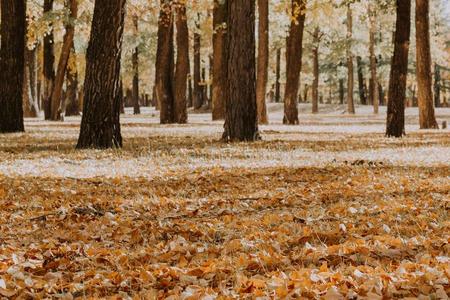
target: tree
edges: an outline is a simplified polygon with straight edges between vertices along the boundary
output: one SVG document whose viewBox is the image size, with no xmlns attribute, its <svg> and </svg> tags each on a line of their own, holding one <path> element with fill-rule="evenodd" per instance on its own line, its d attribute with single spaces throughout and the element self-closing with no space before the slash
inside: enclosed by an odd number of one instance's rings
<svg viewBox="0 0 450 300">
<path fill-rule="evenodd" d="M 258 0 L 259 23 L 258 24 L 258 51 L 257 74 L 256 92 L 257 98 L 257 102 L 258 122 L 261 124 L 268 124 L 268 118 L 266 104 L 266 93 L 268 77 L 269 53 L 269 4 L 268 0 Z"/>
<path fill-rule="evenodd" d="M 76 54 L 74 45 L 72 43 L 72 48 L 70 53 L 68 65 L 66 72 L 66 79 L 67 99 L 66 110 L 65 112 L 66 116 L 75 116 L 79 115 L 80 109 L 79 105 L 78 90 L 78 75 L 76 59 Z"/>
<path fill-rule="evenodd" d="M 169 124 L 174 122 L 174 94 L 173 96 L 174 89 L 173 85 L 174 79 L 174 43 L 173 38 L 174 32 L 173 15 L 172 0 L 161 0 L 160 5 L 160 11 L 158 23 L 158 37 L 156 63 L 156 96 L 160 111 L 160 120 L 161 124 Z"/>
<path fill-rule="evenodd" d="M 379 113 L 379 99 L 377 73 L 377 61 L 375 53 L 375 46 L 376 16 L 376 12 L 374 8 L 373 9 L 373 4 L 369 3 L 368 13 L 369 15 L 369 44 L 370 66 L 370 74 L 371 74 L 369 86 L 369 101 L 373 106 L 375 115 Z"/>
<path fill-rule="evenodd" d="M 67 0 L 67 4 L 69 8 L 70 14 L 66 26 L 66 31 L 63 38 L 63 44 L 60 55 L 57 71 L 51 96 L 51 104 L 50 119 L 54 121 L 61 120 L 63 116 L 63 109 L 61 104 L 61 100 L 63 95 L 63 86 L 70 54 L 72 47 L 74 38 L 75 30 L 74 22 L 77 17 L 77 13 L 78 9 L 77 0 Z"/>
<path fill-rule="evenodd" d="M 25 65 L 25 58 L 26 4 L 26 0 L 1 0 L 1 27 L 0 31 L 1 35 L 0 66 L 0 133 L 17 132 L 24 131 L 23 112 L 23 84 Z"/>
<path fill-rule="evenodd" d="M 119 96 L 122 40 L 124 26 L 125 8 L 125 4 L 126 0 L 96 0 L 94 10 L 90 39 L 86 57 L 87 61 L 86 68 L 86 74 L 84 86 L 84 97 L 83 114 L 79 138 L 77 148 L 98 148 L 102 149 L 122 146 L 122 139 L 120 127 L 120 94 Z"/>
<path fill-rule="evenodd" d="M 54 66 L 55 62 L 54 45 L 53 22 L 48 24 L 49 29 L 47 33 L 44 38 L 44 52 L 43 73 L 44 77 L 43 84 L 43 99 L 42 99 L 45 118 L 48 121 L 51 117 L 51 97 L 56 76 Z M 53 9 L 53 0 L 44 0 L 44 4 L 43 8 L 44 14 L 48 14 L 52 13 Z"/>
<path fill-rule="evenodd" d="M 394 52 L 392 60 L 389 84 L 388 99 L 387 125 L 386 136 L 391 137 L 402 137 L 405 133 L 405 101 L 407 76 L 408 58 L 410 40 L 411 14 L 411 0 L 396 0 L 396 10 L 397 14 L 396 21 L 396 25 L 394 41 Z"/>
<path fill-rule="evenodd" d="M 418 87 L 419 122 L 421 129 L 437 129 L 438 125 L 435 116 L 432 89 L 432 74 L 431 68 L 432 62 L 431 58 L 430 43 L 429 14 L 429 0 L 416 0 L 416 12 L 415 16 L 416 28 L 416 67 Z"/>
<path fill-rule="evenodd" d="M 200 12 L 197 15 L 197 20 L 195 24 L 196 28 L 194 32 L 194 43 L 193 47 L 194 53 L 194 73 L 193 77 L 194 83 L 194 88 L 193 103 L 195 109 L 199 109 L 203 106 L 204 102 L 204 97 L 203 87 L 200 85 L 202 80 L 201 79 L 201 45 L 200 22 Z"/>
<path fill-rule="evenodd" d="M 213 68 L 212 97 L 212 116 L 213 120 L 225 119 L 225 104 L 227 85 L 227 49 L 226 45 L 227 31 L 227 5 L 228 0 L 214 0 L 213 17 Z"/>
<path fill-rule="evenodd" d="M 228 16 L 228 37 L 227 48 L 229 49 L 228 58 L 228 87 L 226 103 L 226 108 L 225 131 L 223 136 L 225 141 L 255 141 L 258 137 L 258 133 L 256 99 L 256 68 L 255 49 L 256 45 L 255 38 L 255 2 L 246 0 L 229 0 L 227 8 Z"/>
<path fill-rule="evenodd" d="M 189 62 L 189 35 L 185 3 L 182 1 L 177 5 L 176 14 L 176 23 L 177 33 L 176 37 L 177 47 L 177 56 L 175 74 L 174 110 L 174 122 L 181 124 L 187 123 L 188 119 L 187 110 L 187 90 L 188 76 L 190 67 Z"/>
<path fill-rule="evenodd" d="M 286 56 L 286 82 L 284 100 L 284 113 L 283 124 L 299 124 L 298 113 L 298 107 L 297 103 L 300 80 L 300 75 L 302 64 L 302 56 L 303 38 L 305 19 L 306 0 L 292 0 L 292 20 L 290 26 L 289 35 L 287 39 Z"/>
<path fill-rule="evenodd" d="M 136 115 L 140 114 L 139 91 L 139 48 L 137 45 L 133 51 L 132 57 L 133 73 L 132 95 L 133 103 L 133 113 Z M 138 16 L 134 14 L 133 19 L 133 25 L 135 32 L 137 36 L 139 32 L 138 20 Z"/>
<path fill-rule="evenodd" d="M 350 114 L 354 114 L 355 110 L 353 93 L 354 87 L 354 77 L 353 58 L 352 47 L 353 25 L 353 20 L 351 4 L 349 3 L 347 6 L 347 68 L 348 72 L 347 81 L 347 112 Z"/>
<path fill-rule="evenodd" d="M 316 26 L 313 33 L 312 32 L 313 42 L 312 52 L 313 60 L 313 72 L 312 95 L 312 113 L 318 113 L 319 111 L 318 105 L 319 101 L 319 89 L 318 91 L 319 83 L 319 47 L 321 39 L 323 35 L 318 26 Z M 305 96 L 303 100 L 306 101 L 306 96 Z M 307 90 L 307 87 L 304 88 Z"/>
</svg>

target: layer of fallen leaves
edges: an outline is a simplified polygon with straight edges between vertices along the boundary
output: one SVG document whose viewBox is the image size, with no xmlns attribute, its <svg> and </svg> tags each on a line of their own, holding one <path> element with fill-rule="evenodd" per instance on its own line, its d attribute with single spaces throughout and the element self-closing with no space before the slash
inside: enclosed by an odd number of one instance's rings
<svg viewBox="0 0 450 300">
<path fill-rule="evenodd" d="M 308 168 L 224 169 L 216 168 L 172 173 L 160 178 L 73 179 L 65 178 L 0 177 L 0 296 L 13 298 L 74 297 L 104 297 L 108 296 L 181 299 L 241 298 L 246 297 L 338 299 L 364 297 L 371 299 L 415 297 L 445 299 L 450 292 L 450 270 L 449 167 L 397 167 L 356 160 L 336 167 Z"/>
</svg>

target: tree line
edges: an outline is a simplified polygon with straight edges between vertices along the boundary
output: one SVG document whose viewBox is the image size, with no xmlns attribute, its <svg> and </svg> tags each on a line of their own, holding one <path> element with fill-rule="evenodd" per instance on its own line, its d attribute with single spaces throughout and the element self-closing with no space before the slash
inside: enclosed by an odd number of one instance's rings
<svg viewBox="0 0 450 300">
<path fill-rule="evenodd" d="M 210 93 L 213 120 L 225 120 L 223 139 L 227 141 L 253 141 L 259 139 L 258 124 L 267 124 L 269 120 L 266 107 L 269 60 L 269 0 L 214 0 L 212 14 L 213 23 L 212 54 L 210 66 L 213 75 Z M 85 76 L 82 88 L 82 118 L 77 148 L 109 148 L 123 146 L 120 125 L 120 115 L 123 110 L 124 98 L 123 83 L 121 79 L 122 50 L 127 0 L 95 0 L 86 58 Z M 200 109 L 207 96 L 200 84 L 205 77 L 200 67 L 200 35 L 194 31 L 194 75 L 190 76 L 190 41 L 185 0 L 159 0 L 156 49 L 154 97 L 159 110 L 161 124 L 188 123 L 188 106 Z M 24 86 L 28 76 L 37 76 L 27 68 L 30 52 L 26 46 L 28 20 L 26 14 L 27 0 L 1 0 L 0 101 L 0 133 L 24 131 L 24 113 L 36 116 L 39 106 L 25 99 Z M 74 52 L 75 21 L 78 16 L 78 0 L 65 0 L 68 11 L 61 50 L 55 71 L 54 35 L 51 30 L 43 38 L 43 92 L 42 107 L 46 120 L 62 120 L 64 111 L 69 115 L 78 113 L 80 99 L 77 95 L 78 81 L 71 59 Z M 298 104 L 299 100 L 305 34 L 312 35 L 313 70 L 312 99 L 314 112 L 318 112 L 319 50 L 323 33 L 318 25 L 308 29 L 308 0 L 290 0 L 289 5 L 290 23 L 286 40 L 286 83 L 284 87 L 284 124 L 293 125 L 299 124 Z M 395 0 L 396 21 L 389 80 L 386 136 L 400 137 L 405 134 L 405 106 L 411 26 L 411 0 Z M 416 46 L 416 66 L 420 128 L 438 128 L 435 116 L 432 87 L 429 5 L 429 0 L 415 0 Z M 377 114 L 380 100 L 377 78 L 377 58 L 374 50 L 376 11 L 371 3 L 368 10 L 370 41 L 369 45 L 370 66 L 369 99 L 365 99 L 363 80 L 358 70 L 358 80 L 361 102 L 371 102 Z M 135 47 L 132 57 L 132 93 L 134 113 L 139 113 L 139 48 Z M 351 47 L 347 42 L 346 47 L 347 91 L 353 91 L 354 79 L 354 57 Z M 347 40 L 353 36 L 353 1 L 347 0 L 337 4 L 346 8 Z M 347 113 L 355 114 L 355 103 L 352 92 L 347 92 Z M 281 52 L 277 51 L 277 66 L 276 97 L 280 98 L 279 69 Z M 52 12 L 54 0 L 44 0 L 43 12 Z M 134 29 L 138 31 L 138 14 L 132 16 Z M 67 103 L 61 102 L 63 92 Z M 360 58 L 356 68 L 360 70 Z"/>
</svg>

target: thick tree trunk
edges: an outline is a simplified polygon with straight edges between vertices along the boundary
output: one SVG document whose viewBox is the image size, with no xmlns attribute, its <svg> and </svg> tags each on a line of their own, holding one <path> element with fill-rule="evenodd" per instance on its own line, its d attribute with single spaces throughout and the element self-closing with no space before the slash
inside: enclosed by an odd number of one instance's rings
<svg viewBox="0 0 450 300">
<path fill-rule="evenodd" d="M 357 63 L 358 83 L 358 90 L 361 104 L 365 105 L 367 104 L 366 91 L 364 75 L 364 67 L 362 62 L 362 58 L 359 56 L 357 56 Z"/>
<path fill-rule="evenodd" d="M 119 95 L 122 41 L 124 25 L 125 9 L 125 4 L 126 0 L 96 0 L 95 5 L 90 39 L 87 54 L 86 75 L 84 87 L 84 101 L 83 114 L 79 138 L 77 148 L 98 148 L 102 149 L 122 146 L 122 138 L 120 128 L 120 95 Z"/>
<path fill-rule="evenodd" d="M 43 108 L 46 121 L 51 118 L 51 99 L 54 86 L 55 78 L 55 71 L 54 67 L 55 63 L 54 44 L 53 24 L 51 23 L 49 25 L 50 27 L 49 31 L 44 38 L 44 67 L 43 72 L 44 76 L 43 85 Z M 53 0 L 44 0 L 44 14 L 52 13 L 53 9 Z"/>
<path fill-rule="evenodd" d="M 280 82 L 281 76 L 281 49 L 279 48 L 277 48 L 276 55 L 276 74 L 275 93 L 275 102 L 278 103 L 281 101 L 281 86 Z"/>
<path fill-rule="evenodd" d="M 139 50 L 137 46 L 133 51 L 132 58 L 133 75 L 132 90 L 132 95 L 133 111 L 134 115 L 136 115 L 140 114 L 139 91 Z M 136 37 L 137 36 L 139 32 L 138 22 L 138 18 L 137 16 L 133 16 L 133 24 Z"/>
<path fill-rule="evenodd" d="M 353 26 L 353 20 L 352 11 L 350 3 L 347 8 L 347 65 L 348 75 L 347 80 L 348 78 L 347 85 L 347 112 L 350 114 L 355 114 L 354 97 L 353 93 L 354 87 L 354 78 L 353 55 L 352 48 Z"/>
<path fill-rule="evenodd" d="M 78 74 L 76 60 L 76 54 L 74 45 L 72 44 L 71 52 L 70 53 L 68 66 L 66 72 L 66 76 L 67 102 L 65 114 L 67 116 L 76 116 L 80 114 L 80 109 L 77 95 L 78 91 Z"/>
<path fill-rule="evenodd" d="M 387 126 L 386 133 L 387 137 L 402 137 L 405 133 L 405 100 L 407 76 L 408 56 L 410 42 L 411 14 L 411 0 L 397 0 L 396 8 L 397 14 L 396 26 L 394 42 L 394 51 L 391 68 L 389 85 L 388 98 Z"/>
<path fill-rule="evenodd" d="M 377 87 L 378 83 L 377 76 L 377 62 L 375 52 L 375 44 L 376 22 L 376 13 L 373 7 L 373 4 L 369 4 L 369 42 L 370 64 L 370 74 L 371 74 L 369 86 L 369 103 L 373 106 L 375 115 L 379 113 L 379 101 L 380 103 L 379 95 Z"/>
<path fill-rule="evenodd" d="M 78 9 L 77 4 L 77 0 L 71 0 L 67 2 L 70 7 L 70 18 L 68 23 L 66 24 L 65 29 L 66 31 L 63 40 L 63 45 L 61 51 L 54 85 L 51 96 L 51 112 L 50 119 L 54 121 L 62 120 L 63 116 L 63 111 L 64 109 L 61 102 L 63 94 L 63 86 L 68 63 L 71 50 L 74 38 L 75 28 L 73 23 L 77 17 L 77 13 Z"/>
<path fill-rule="evenodd" d="M 266 103 L 266 93 L 268 77 L 269 55 L 269 4 L 268 0 L 258 0 L 259 23 L 258 24 L 258 51 L 257 74 L 257 79 L 256 90 L 257 100 L 258 122 L 261 124 L 268 124 L 268 119 Z"/>
<path fill-rule="evenodd" d="M 174 85 L 174 30 L 172 4 L 172 0 L 161 0 L 161 4 L 158 27 L 158 39 L 156 63 L 156 91 L 158 106 L 160 110 L 160 120 L 161 124 L 167 124 L 174 123 Z"/>
<path fill-rule="evenodd" d="M 214 29 L 213 36 L 213 67 L 212 98 L 212 116 L 213 120 L 220 120 L 225 118 L 225 107 L 227 84 L 227 49 L 226 45 L 227 29 L 227 0 L 214 0 L 213 19 L 213 25 Z"/>
<path fill-rule="evenodd" d="M 286 84 L 284 98 L 284 113 L 283 124 L 299 124 L 298 113 L 298 95 L 300 80 L 300 76 L 302 65 L 303 36 L 305 19 L 306 0 L 292 0 L 292 19 L 290 27 L 289 35 L 287 39 L 286 58 Z"/>
<path fill-rule="evenodd" d="M 0 133 L 17 132 L 24 131 L 23 112 L 23 100 L 22 96 L 25 65 L 24 62 L 25 57 L 26 21 L 26 0 L 1 0 L 1 26 L 0 30 L 1 36 L 0 65 Z"/>
<path fill-rule="evenodd" d="M 256 100 L 256 68 L 255 49 L 256 45 L 255 36 L 255 2 L 246 0 L 229 0 L 228 5 L 228 47 L 229 51 L 228 60 L 228 89 L 226 105 L 225 131 L 223 136 L 225 141 L 255 141 L 258 137 L 257 113 Z"/>
<path fill-rule="evenodd" d="M 177 33 L 176 37 L 177 47 L 177 55 L 175 75 L 174 110 L 174 122 L 181 124 L 187 123 L 188 119 L 187 110 L 187 98 L 186 98 L 189 69 L 189 35 L 185 3 L 181 2 L 177 7 L 176 14 L 176 23 Z"/>
<path fill-rule="evenodd" d="M 196 30 L 194 33 L 194 79 L 193 77 L 194 83 L 194 100 L 193 98 L 194 109 L 200 109 L 204 103 L 202 86 L 200 85 L 201 81 L 201 36 L 199 32 L 200 30 L 200 23 L 199 25 L 200 14 L 198 14 L 198 19 L 196 23 Z"/>
<path fill-rule="evenodd" d="M 316 27 L 313 34 L 313 45 L 314 45 L 312 50 L 313 62 L 313 73 L 312 96 L 312 113 L 318 113 L 319 111 L 318 103 L 319 101 L 319 89 L 318 91 L 319 83 L 319 46 L 320 38 L 319 33 L 320 35 L 320 31 L 319 27 Z"/>
<path fill-rule="evenodd" d="M 431 58 L 430 43 L 429 14 L 429 0 L 416 0 L 416 12 L 415 16 L 416 26 L 416 58 L 418 90 L 419 120 L 421 130 L 422 129 L 437 129 L 438 125 L 435 116 L 432 88 L 432 74 L 431 68 L 432 62 Z"/>
</svg>

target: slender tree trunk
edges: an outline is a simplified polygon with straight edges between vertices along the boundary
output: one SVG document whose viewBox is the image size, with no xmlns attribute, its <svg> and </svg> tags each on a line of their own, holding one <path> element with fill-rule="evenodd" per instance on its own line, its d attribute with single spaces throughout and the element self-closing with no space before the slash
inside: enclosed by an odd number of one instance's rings
<svg viewBox="0 0 450 300">
<path fill-rule="evenodd" d="M 174 81 L 174 30 L 172 4 L 173 4 L 171 0 L 161 0 L 161 4 L 158 27 L 158 39 L 156 63 L 156 92 L 160 113 L 160 120 L 161 124 L 167 124 L 174 123 L 174 89 L 173 85 Z"/>
<path fill-rule="evenodd" d="M 300 76 L 302 65 L 303 36 L 305 20 L 306 0 L 292 0 L 292 19 L 290 27 L 289 35 L 287 39 L 286 58 L 286 83 L 284 99 L 284 113 L 283 124 L 299 124 L 298 113 L 298 95 L 300 80 Z"/>
<path fill-rule="evenodd" d="M 259 23 L 258 24 L 258 51 L 257 74 L 256 92 L 257 98 L 257 102 L 258 120 L 260 124 L 268 124 L 268 119 L 266 103 L 266 93 L 268 77 L 269 53 L 269 4 L 268 0 L 258 0 Z"/>
<path fill-rule="evenodd" d="M 196 30 L 194 33 L 194 100 L 193 98 L 194 105 L 194 109 L 200 109 L 204 103 L 202 86 L 200 85 L 201 81 L 201 36 L 199 32 L 200 30 L 200 23 L 199 25 L 200 18 L 200 14 L 198 14 L 198 19 L 196 22 Z"/>
<path fill-rule="evenodd" d="M 70 19 L 66 26 L 66 31 L 63 40 L 63 44 L 59 60 L 55 82 L 52 92 L 51 97 L 51 112 L 50 119 L 54 121 L 62 120 L 63 114 L 63 109 L 61 101 L 63 94 L 63 86 L 68 62 L 74 38 L 75 28 L 73 23 L 77 17 L 77 0 L 70 0 L 66 3 L 70 6 Z"/>
<path fill-rule="evenodd" d="M 23 93 L 24 69 L 26 29 L 26 0 L 1 0 L 1 26 L 0 30 L 1 38 L 0 63 L 0 133 L 16 132 L 20 132 L 24 131 L 23 113 Z"/>
<path fill-rule="evenodd" d="M 416 0 L 416 12 L 415 16 L 416 26 L 416 59 L 417 71 L 418 93 L 419 115 L 420 129 L 435 129 L 439 128 L 435 117 L 432 88 L 432 74 L 431 68 L 432 62 L 431 58 L 430 43 L 429 14 L 429 0 Z"/>
<path fill-rule="evenodd" d="M 319 89 L 318 91 L 319 83 L 319 48 L 320 36 L 319 38 L 320 31 L 319 27 L 316 27 L 313 34 L 313 45 L 314 45 L 312 50 L 313 62 L 313 73 L 312 96 L 312 113 L 318 113 L 319 111 L 318 99 Z"/>
<path fill-rule="evenodd" d="M 187 98 L 186 98 L 189 69 L 189 35 L 185 3 L 181 2 L 177 7 L 176 14 L 176 23 L 177 33 L 176 37 L 177 45 L 177 55 L 175 75 L 174 112 L 175 122 L 181 124 L 187 123 L 188 119 L 187 110 Z"/>
<path fill-rule="evenodd" d="M 54 44 L 53 24 L 49 23 L 50 28 L 47 34 L 44 38 L 44 67 L 43 74 L 44 72 L 43 89 L 43 108 L 46 121 L 51 118 L 51 101 L 52 93 L 54 86 L 55 76 L 55 71 L 54 67 L 55 63 Z M 44 0 L 44 14 L 52 13 L 53 9 L 53 0 Z"/>
<path fill-rule="evenodd" d="M 135 47 L 132 57 L 133 73 L 133 82 L 132 93 L 133 109 L 134 115 L 136 115 L 140 114 L 139 92 L 139 51 L 138 47 Z M 133 16 L 133 24 L 136 37 L 139 33 L 138 18 L 137 16 Z"/>
<path fill-rule="evenodd" d="M 123 35 L 125 12 L 125 4 L 126 0 L 96 0 L 94 10 L 93 20 L 90 39 L 87 54 L 86 74 L 84 88 L 84 101 L 83 114 L 79 138 L 77 148 L 98 148 L 102 149 L 122 146 L 122 138 L 120 128 L 120 97 L 119 93 L 120 79 L 122 39 Z"/>
<path fill-rule="evenodd" d="M 361 104 L 365 105 L 367 104 L 366 91 L 364 83 L 365 83 L 364 74 L 364 68 L 361 56 L 357 56 L 357 63 L 358 83 L 358 90 Z"/>
<path fill-rule="evenodd" d="M 276 55 L 276 74 L 275 93 L 275 102 L 278 103 L 281 101 L 281 87 L 280 83 L 281 75 L 281 49 L 279 48 L 277 48 Z"/>
<path fill-rule="evenodd" d="M 213 62 L 212 103 L 212 116 L 213 120 L 220 120 L 225 118 L 225 102 L 227 97 L 226 93 L 227 89 L 227 49 L 226 45 L 227 31 L 227 5 L 228 0 L 214 0 L 213 19 L 213 25 L 214 29 L 213 36 Z"/>
<path fill-rule="evenodd" d="M 388 98 L 387 126 L 386 135 L 390 137 L 402 137 L 405 133 L 405 102 L 407 75 L 408 59 L 409 46 L 410 42 L 411 14 L 411 0 L 397 0 L 396 4 L 397 16 L 394 43 L 394 51 L 391 68 L 389 85 Z"/>
<path fill-rule="evenodd" d="M 187 106 L 190 108 L 193 107 L 193 91 L 192 82 L 192 78 L 191 74 L 188 74 L 188 102 Z"/>
<path fill-rule="evenodd" d="M 37 118 L 39 110 L 35 98 L 36 93 L 35 88 L 35 82 L 33 82 L 36 78 L 35 69 L 36 57 L 36 53 L 35 49 L 31 50 L 25 48 L 25 58 L 23 86 L 23 111 L 24 117 L 31 118 Z"/>
<path fill-rule="evenodd" d="M 68 66 L 66 72 L 66 80 L 67 98 L 67 102 L 65 114 L 67 116 L 75 116 L 79 115 L 80 109 L 77 95 L 78 91 L 78 74 L 76 60 L 76 54 L 74 45 L 72 44 L 71 52 L 70 53 Z"/>
<path fill-rule="evenodd" d="M 230 0 L 228 3 L 228 47 L 229 51 L 228 60 L 228 89 L 226 105 L 225 131 L 223 136 L 225 141 L 255 141 L 258 137 L 257 111 L 256 102 L 256 68 L 255 49 L 256 45 L 255 36 L 255 2 L 246 0 Z"/>
<path fill-rule="evenodd" d="M 375 115 L 379 113 L 379 101 L 380 103 L 379 95 L 377 87 L 378 86 L 377 73 L 377 62 L 375 52 L 375 44 L 376 22 L 376 13 L 373 7 L 373 4 L 369 4 L 369 42 L 370 64 L 370 72 L 371 74 L 369 86 L 369 101 L 373 106 Z"/>
<path fill-rule="evenodd" d="M 344 103 L 344 93 L 345 95 L 344 88 L 344 79 L 339 79 L 339 94 L 340 104 L 343 105 Z"/>
<path fill-rule="evenodd" d="M 354 87 L 354 78 L 353 57 L 352 48 L 353 26 L 353 22 L 352 9 L 350 4 L 348 4 L 347 11 L 347 67 L 348 71 L 347 94 L 347 112 L 350 114 L 355 114 L 354 97 L 353 93 Z"/>
</svg>

